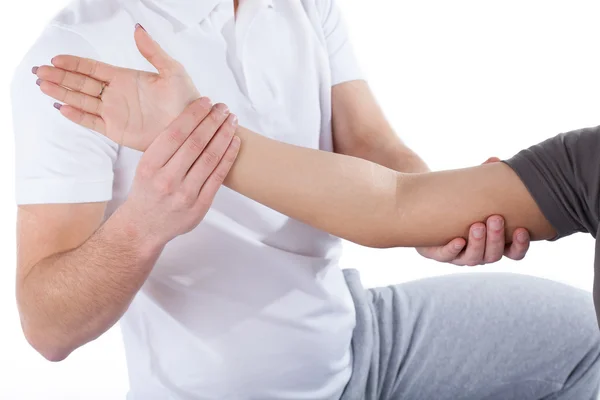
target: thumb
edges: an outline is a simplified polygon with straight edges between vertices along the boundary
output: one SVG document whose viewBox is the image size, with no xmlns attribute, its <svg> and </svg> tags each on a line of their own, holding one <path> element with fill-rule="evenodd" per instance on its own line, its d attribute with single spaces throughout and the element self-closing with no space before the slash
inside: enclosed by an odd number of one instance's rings
<svg viewBox="0 0 600 400">
<path fill-rule="evenodd" d="M 456 238 L 446 245 L 444 246 L 436 246 L 417 248 L 418 253 L 425 258 L 433 260 L 438 262 L 449 263 L 454 261 L 460 254 L 466 245 L 466 241 L 462 238 Z"/>
<path fill-rule="evenodd" d="M 166 74 L 176 65 L 176 61 L 167 54 L 156 41 L 155 42 L 148 33 L 140 24 L 136 24 L 135 28 L 134 37 L 137 47 L 140 52 L 157 70 L 161 75 Z"/>
</svg>

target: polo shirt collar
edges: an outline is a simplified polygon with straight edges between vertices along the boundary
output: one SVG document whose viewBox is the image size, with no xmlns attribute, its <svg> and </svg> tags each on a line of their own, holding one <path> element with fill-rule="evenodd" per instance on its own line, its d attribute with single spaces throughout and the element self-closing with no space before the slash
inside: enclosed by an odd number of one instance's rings
<svg viewBox="0 0 600 400">
<path fill-rule="evenodd" d="M 233 9 L 233 0 L 152 0 L 155 4 L 188 27 L 193 25 L 198 24 L 204 20 L 220 5 L 229 6 Z M 244 3 L 248 2 L 253 4 L 254 7 L 273 7 L 273 0 L 240 0 L 240 9 L 246 6 Z"/>
</svg>

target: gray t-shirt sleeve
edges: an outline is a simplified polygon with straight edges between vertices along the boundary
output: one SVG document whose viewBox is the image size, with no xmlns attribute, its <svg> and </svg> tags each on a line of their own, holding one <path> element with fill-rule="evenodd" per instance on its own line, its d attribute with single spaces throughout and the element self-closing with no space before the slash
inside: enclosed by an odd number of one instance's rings
<svg viewBox="0 0 600 400">
<path fill-rule="evenodd" d="M 557 239 L 578 232 L 587 232 L 596 237 L 600 207 L 600 127 L 583 129 L 558 135 L 519 153 L 505 162 L 516 172 L 525 185 L 545 216 L 558 233 Z"/>
<path fill-rule="evenodd" d="M 593 297 L 598 325 L 600 328 L 600 237 L 598 233 L 598 222 L 600 210 L 600 126 L 561 134 L 521 152 L 505 162 L 515 171 L 527 188 L 545 216 L 558 233 L 556 239 L 578 232 L 589 232 L 596 238 L 596 251 L 594 271 Z"/>
</svg>

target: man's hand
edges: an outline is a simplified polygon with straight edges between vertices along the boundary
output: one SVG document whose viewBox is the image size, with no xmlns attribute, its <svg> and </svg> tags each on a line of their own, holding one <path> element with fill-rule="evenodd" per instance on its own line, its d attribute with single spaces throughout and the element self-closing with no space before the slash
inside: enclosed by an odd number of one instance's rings
<svg viewBox="0 0 600 400">
<path fill-rule="evenodd" d="M 513 234 L 512 243 L 506 245 L 505 240 L 504 219 L 500 216 L 495 215 L 488 218 L 486 223 L 475 223 L 470 228 L 468 242 L 461 238 L 454 239 L 444 247 L 434 247 L 418 248 L 417 250 L 423 257 L 440 262 L 445 262 L 461 266 L 474 266 L 497 262 L 504 256 L 514 260 L 520 260 L 524 258 L 529 248 L 530 236 L 526 229 L 516 229 Z M 484 164 L 501 161 L 497 158 L 492 156 Z"/>
<path fill-rule="evenodd" d="M 201 98 L 192 103 L 148 148 L 143 155 L 138 166 L 130 195 L 124 204 L 120 207 L 119 212 L 127 221 L 127 226 L 148 243 L 157 247 L 162 246 L 177 236 L 188 232 L 197 226 L 204 217 L 211 205 L 214 197 L 224 180 L 237 156 L 240 143 L 239 137 L 233 137 L 237 126 L 237 119 L 222 103 L 212 107 L 208 98 Z"/>
<path fill-rule="evenodd" d="M 69 55 L 60 55 L 53 58 L 52 65 L 33 67 L 32 71 L 39 78 L 37 82 L 43 93 L 65 104 L 56 106 L 65 117 L 78 124 L 103 134 L 117 143 L 143 152 L 153 141 L 189 104 L 200 96 L 190 77 L 181 64 L 169 56 L 149 35 L 141 26 L 137 24 L 134 35 L 135 41 L 141 54 L 157 69 L 158 73 L 147 72 L 117 67 L 93 60 Z"/>
</svg>

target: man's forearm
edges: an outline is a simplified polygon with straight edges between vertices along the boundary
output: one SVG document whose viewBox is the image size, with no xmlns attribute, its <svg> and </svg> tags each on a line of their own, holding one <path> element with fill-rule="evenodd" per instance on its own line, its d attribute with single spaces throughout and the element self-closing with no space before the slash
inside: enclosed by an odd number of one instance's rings
<svg viewBox="0 0 600 400">
<path fill-rule="evenodd" d="M 377 132 L 377 138 L 370 139 L 361 144 L 346 148 L 340 148 L 338 153 L 361 158 L 384 166 L 399 172 L 408 173 L 421 173 L 430 171 L 427 165 L 416 153 L 401 141 L 392 130 L 383 132 Z M 368 138 L 374 135 L 366 135 L 365 133 L 364 137 Z"/>
<path fill-rule="evenodd" d="M 130 224 L 119 209 L 84 243 L 76 249 L 48 257 L 36 264 L 17 286 L 17 294 L 23 329 L 28 340 L 41 354 L 52 361 L 60 361 L 76 348 L 98 337 L 118 321 L 149 274 L 162 248 L 148 240 Z"/>
</svg>

